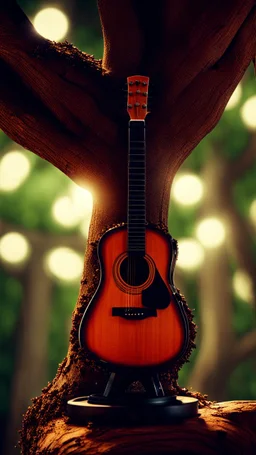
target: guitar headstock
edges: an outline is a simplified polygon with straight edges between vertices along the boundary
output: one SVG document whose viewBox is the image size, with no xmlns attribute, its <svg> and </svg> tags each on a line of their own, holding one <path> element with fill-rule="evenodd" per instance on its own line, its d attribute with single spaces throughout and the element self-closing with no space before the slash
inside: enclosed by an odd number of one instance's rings
<svg viewBox="0 0 256 455">
<path fill-rule="evenodd" d="M 149 77 L 136 75 L 134 76 L 127 77 L 128 92 L 127 103 L 127 111 L 129 115 L 131 120 L 144 120 L 148 112 L 147 108 L 148 102 L 148 95 Z"/>
</svg>

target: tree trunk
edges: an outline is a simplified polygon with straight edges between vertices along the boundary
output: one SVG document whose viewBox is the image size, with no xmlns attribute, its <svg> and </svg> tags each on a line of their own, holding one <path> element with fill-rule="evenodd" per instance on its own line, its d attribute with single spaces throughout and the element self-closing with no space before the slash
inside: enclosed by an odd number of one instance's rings
<svg viewBox="0 0 256 455">
<path fill-rule="evenodd" d="M 211 249 L 205 249 L 205 262 L 200 272 L 199 283 L 200 320 L 198 332 L 200 339 L 200 348 L 194 369 L 188 381 L 188 386 L 207 394 L 211 400 L 225 400 L 226 396 L 226 387 L 228 378 L 233 366 L 233 362 L 231 352 L 235 338 L 232 327 L 232 321 L 233 307 L 229 265 L 226 243 L 219 247 Z M 203 171 L 203 177 L 205 184 L 205 195 L 201 211 L 202 218 L 209 216 L 215 216 L 222 221 L 225 215 L 225 211 L 223 207 L 223 193 L 225 190 L 225 170 L 221 162 L 216 155 L 212 155 L 208 160 Z"/>
<path fill-rule="evenodd" d="M 34 249 L 32 255 L 23 283 L 25 292 L 21 310 L 21 315 L 18 328 L 17 339 L 16 360 L 12 386 L 10 412 L 5 443 L 5 452 L 9 455 L 14 455 L 18 453 L 18 449 L 14 447 L 18 440 L 18 432 L 20 429 L 22 421 L 22 417 L 31 401 L 31 397 L 39 395 L 47 379 L 47 361 L 49 325 L 50 308 L 51 300 L 51 282 L 45 274 L 43 267 L 43 253 Z"/>
</svg>

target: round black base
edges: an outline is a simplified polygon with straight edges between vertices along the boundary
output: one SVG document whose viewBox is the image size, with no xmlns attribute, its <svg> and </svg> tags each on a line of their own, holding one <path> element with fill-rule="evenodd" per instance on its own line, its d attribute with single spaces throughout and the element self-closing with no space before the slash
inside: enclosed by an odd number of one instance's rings
<svg viewBox="0 0 256 455">
<path fill-rule="evenodd" d="M 126 397 L 121 399 L 119 398 L 112 399 L 106 398 L 102 395 L 95 395 L 80 397 L 67 401 L 67 411 L 70 418 L 75 422 L 81 424 L 85 424 L 90 421 L 94 422 L 121 423 L 130 423 L 151 424 L 180 421 L 184 419 L 197 416 L 198 412 L 198 400 L 194 398 L 181 396 L 175 397 L 158 397 L 152 398 L 144 397 L 143 394 L 136 393 L 126 394 Z"/>
</svg>

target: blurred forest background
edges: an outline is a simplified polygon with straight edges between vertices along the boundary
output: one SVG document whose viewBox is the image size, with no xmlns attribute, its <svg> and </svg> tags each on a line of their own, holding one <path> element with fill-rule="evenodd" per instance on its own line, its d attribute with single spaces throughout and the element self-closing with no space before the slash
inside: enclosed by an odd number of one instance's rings
<svg viewBox="0 0 256 455">
<path fill-rule="evenodd" d="M 186 297 L 189 307 L 194 310 L 195 320 L 198 326 L 197 348 L 180 373 L 180 385 L 199 390 L 215 400 L 256 399 L 256 331 L 255 326 L 256 292 L 256 114 L 255 76 L 252 65 L 232 96 L 218 125 L 213 132 L 204 139 L 185 162 L 174 181 L 170 198 L 169 231 L 179 242 L 179 256 L 175 273 L 175 282 Z M 17 442 L 16 433 L 21 421 L 21 416 L 31 401 L 53 377 L 67 350 L 72 311 L 76 302 L 83 263 L 83 258 L 93 202 L 90 193 L 78 187 L 51 165 L 12 142 L 0 130 L 0 190 L 1 194 L 0 269 L 1 303 L 0 332 L 0 427 L 2 431 L 1 445 L 6 455 L 14 453 L 11 447 Z M 103 46 L 99 19 L 95 0 L 62 1 L 58 3 L 36 0 L 20 0 L 20 4 L 39 32 L 48 38 L 58 41 L 68 40 L 83 51 L 101 59 Z M 55 12 L 45 8 L 56 8 Z"/>
</svg>

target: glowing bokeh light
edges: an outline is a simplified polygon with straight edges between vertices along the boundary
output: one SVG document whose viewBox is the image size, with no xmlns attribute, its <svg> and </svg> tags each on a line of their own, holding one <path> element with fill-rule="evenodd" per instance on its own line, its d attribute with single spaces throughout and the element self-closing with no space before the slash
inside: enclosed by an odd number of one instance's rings
<svg viewBox="0 0 256 455">
<path fill-rule="evenodd" d="M 203 262 L 204 258 L 204 252 L 203 248 L 198 241 L 192 238 L 183 238 L 178 241 L 179 251 L 177 263 L 177 267 L 181 269 L 194 271 L 199 268 Z"/>
<path fill-rule="evenodd" d="M 20 264 L 26 261 L 28 257 L 30 252 L 30 248 L 29 244 L 27 240 L 24 236 L 17 232 L 9 232 L 0 238 L 0 257 L 6 262 L 13 264 Z"/>
<path fill-rule="evenodd" d="M 70 188 L 70 196 L 72 200 L 73 204 L 76 209 L 77 212 L 82 214 L 81 217 L 86 217 L 90 216 L 91 217 L 93 206 L 93 201 L 92 194 L 87 190 L 73 183 L 71 183 Z"/>
<path fill-rule="evenodd" d="M 220 246 L 224 242 L 225 238 L 225 228 L 223 223 L 217 218 L 213 217 L 209 217 L 202 220 L 198 223 L 196 230 L 196 235 L 198 239 L 204 247 L 209 248 L 216 248 Z"/>
<path fill-rule="evenodd" d="M 236 295 L 241 299 L 246 302 L 251 303 L 253 302 L 253 286 L 252 281 L 250 277 L 245 271 L 241 270 L 237 270 L 234 275 L 233 278 L 233 289 Z"/>
<path fill-rule="evenodd" d="M 71 198 L 68 196 L 64 196 L 55 200 L 55 201 L 52 207 L 52 213 L 53 217 L 57 222 L 63 226 L 68 228 L 76 226 L 80 221 L 80 217 L 79 215 L 74 208 Z"/>
<path fill-rule="evenodd" d="M 92 196 L 90 192 L 85 189 L 79 187 L 75 184 L 72 183 L 69 189 L 69 194 L 65 196 L 59 197 L 53 204 L 52 209 L 52 213 L 53 217 L 57 222 L 63 226 L 68 228 L 76 226 L 80 223 L 86 223 L 89 225 L 91 219 L 93 204 Z"/>
<path fill-rule="evenodd" d="M 256 198 L 251 204 L 249 211 L 249 214 L 251 219 L 255 226 L 256 226 Z"/>
<path fill-rule="evenodd" d="M 237 106 L 241 98 L 242 94 L 242 88 L 241 84 L 239 84 L 234 91 L 229 100 L 226 106 L 225 110 L 230 110 Z"/>
<path fill-rule="evenodd" d="M 69 248 L 65 247 L 59 247 L 52 250 L 46 255 L 45 260 L 45 267 L 46 271 L 56 278 L 62 281 L 71 282 L 77 281 L 81 278 L 83 269 L 83 261 L 82 256 L 75 251 Z"/>
<path fill-rule="evenodd" d="M 33 21 L 33 25 L 39 34 L 48 39 L 58 41 L 65 37 L 69 28 L 69 24 L 67 16 L 60 10 L 56 8 L 51 7 L 49 8 L 45 8 L 39 11 L 36 15 Z"/>
<path fill-rule="evenodd" d="M 240 112 L 242 120 L 246 127 L 250 130 L 256 130 L 256 95 L 254 95 L 247 99 L 243 105 Z"/>
<path fill-rule="evenodd" d="M 173 182 L 172 191 L 172 196 L 175 201 L 179 204 L 183 205 L 187 205 L 189 206 L 198 203 L 202 199 L 203 193 L 203 187 L 202 180 L 197 175 L 190 173 L 186 174 L 182 174 L 176 176 Z"/>
<path fill-rule="evenodd" d="M 30 161 L 25 155 L 25 154 L 19 151 L 14 150 L 5 154 L 2 158 L 0 162 L 0 190 L 5 191 L 13 191 L 17 189 L 25 180 L 29 174 L 31 167 Z"/>
</svg>

